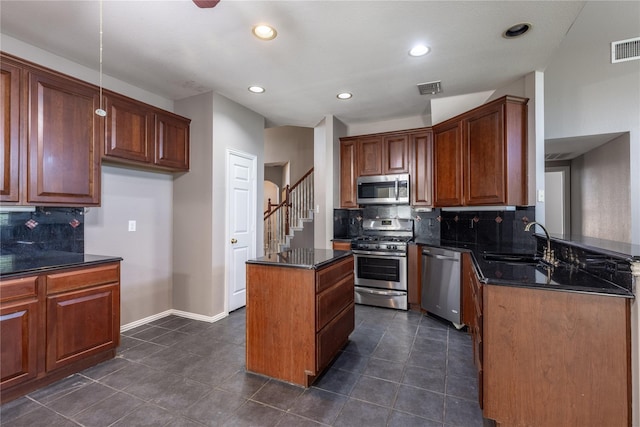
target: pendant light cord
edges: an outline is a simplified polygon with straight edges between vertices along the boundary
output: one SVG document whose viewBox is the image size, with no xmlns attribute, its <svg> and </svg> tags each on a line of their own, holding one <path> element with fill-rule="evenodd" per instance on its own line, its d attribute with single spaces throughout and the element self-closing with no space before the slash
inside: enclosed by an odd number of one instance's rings
<svg viewBox="0 0 640 427">
<path fill-rule="evenodd" d="M 100 108 L 95 113 L 101 116 L 106 116 L 106 112 L 103 108 L 103 0 L 100 0 L 99 3 L 99 96 Z"/>
</svg>

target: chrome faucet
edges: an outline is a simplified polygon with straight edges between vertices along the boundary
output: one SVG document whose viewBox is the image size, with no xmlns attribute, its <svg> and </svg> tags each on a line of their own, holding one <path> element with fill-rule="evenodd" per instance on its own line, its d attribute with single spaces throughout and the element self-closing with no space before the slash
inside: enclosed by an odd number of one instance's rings
<svg viewBox="0 0 640 427">
<path fill-rule="evenodd" d="M 528 232 L 534 224 L 537 224 L 544 232 L 546 236 L 547 242 L 547 246 L 544 251 L 543 256 L 543 260 L 552 265 L 557 267 L 558 262 L 555 258 L 554 252 L 551 248 L 551 243 L 549 234 L 545 227 L 539 222 L 534 221 L 528 223 L 525 227 L 524 231 Z"/>
</svg>

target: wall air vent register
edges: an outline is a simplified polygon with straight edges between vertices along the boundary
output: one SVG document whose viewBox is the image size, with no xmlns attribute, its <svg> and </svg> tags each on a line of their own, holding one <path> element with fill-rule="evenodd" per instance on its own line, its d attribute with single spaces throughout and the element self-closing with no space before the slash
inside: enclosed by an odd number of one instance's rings
<svg viewBox="0 0 640 427">
<path fill-rule="evenodd" d="M 611 44 L 611 62 L 614 63 L 623 62 L 640 59 L 640 37 L 630 39 L 613 42 Z"/>
</svg>

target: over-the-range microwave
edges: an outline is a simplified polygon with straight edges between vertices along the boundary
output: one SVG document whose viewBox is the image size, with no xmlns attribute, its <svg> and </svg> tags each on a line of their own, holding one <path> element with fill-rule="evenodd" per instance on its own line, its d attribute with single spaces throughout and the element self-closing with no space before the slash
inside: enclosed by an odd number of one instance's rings
<svg viewBox="0 0 640 427">
<path fill-rule="evenodd" d="M 409 174 L 395 174 L 391 175 L 362 176 L 357 179 L 357 203 L 361 205 L 374 204 L 384 204 L 405 205 L 409 204 Z"/>
</svg>

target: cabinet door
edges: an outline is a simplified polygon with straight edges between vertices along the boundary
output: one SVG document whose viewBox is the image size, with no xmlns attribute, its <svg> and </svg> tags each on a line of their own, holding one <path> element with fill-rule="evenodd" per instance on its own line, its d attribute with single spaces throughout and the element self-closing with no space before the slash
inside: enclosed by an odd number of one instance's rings
<svg viewBox="0 0 640 427">
<path fill-rule="evenodd" d="M 359 171 L 358 176 L 377 175 L 382 174 L 382 136 L 372 136 L 370 137 L 360 138 L 358 141 L 358 150 L 357 154 Z"/>
<path fill-rule="evenodd" d="M 506 202 L 505 184 L 506 177 L 504 167 L 505 163 L 504 118 L 503 105 L 496 105 L 490 108 L 482 109 L 465 120 L 464 155 L 465 162 L 464 177 L 464 189 L 465 205 L 488 205 L 502 204 Z"/>
<path fill-rule="evenodd" d="M 0 161 L 3 166 L 0 181 L 0 201 L 15 203 L 20 202 L 19 186 L 20 154 L 20 84 L 22 72 L 20 67 L 7 59 L 3 58 L 0 62 L 0 105 L 1 125 L 0 132 L 2 136 L 2 150 L 0 154 Z"/>
<path fill-rule="evenodd" d="M 27 173 L 27 203 L 32 204 L 63 204 L 69 206 L 79 206 L 100 205 L 100 127 L 104 124 L 103 119 L 94 113 L 99 106 L 99 93 L 94 87 L 40 70 L 32 70 L 29 75 L 29 93 L 30 131 L 28 143 L 28 155 L 29 167 Z"/>
<path fill-rule="evenodd" d="M 154 159 L 155 142 L 154 137 L 154 114 L 149 108 L 140 103 L 112 94 L 105 95 L 107 115 L 105 123 L 105 134 L 104 155 L 109 158 L 123 159 L 147 163 L 152 163 Z"/>
<path fill-rule="evenodd" d="M 411 135 L 411 151 L 413 159 L 413 166 L 410 174 L 411 188 L 411 204 L 415 206 L 433 206 L 433 143 L 433 134 L 430 130 Z"/>
<path fill-rule="evenodd" d="M 433 156 L 434 164 L 434 205 L 440 207 L 461 206 L 463 202 L 462 169 L 462 122 L 454 122 L 438 127 L 434 128 Z"/>
<path fill-rule="evenodd" d="M 37 277 L 26 278 L 3 281 L 0 285 L 1 298 L 0 311 L 0 389 L 5 389 L 36 377 L 38 365 L 38 331 L 40 311 L 38 301 Z"/>
<path fill-rule="evenodd" d="M 156 112 L 156 125 L 155 164 L 161 166 L 177 170 L 183 170 L 185 171 L 189 169 L 189 127 L 190 121 L 162 113 Z"/>
<path fill-rule="evenodd" d="M 383 156 L 383 174 L 390 174 L 409 173 L 409 139 L 408 135 L 393 135 L 391 136 L 386 136 L 383 141 L 382 158 Z"/>
<path fill-rule="evenodd" d="M 46 370 L 51 371 L 92 355 L 117 346 L 119 339 L 119 283 L 113 283 L 94 287 L 47 296 L 46 302 L 47 308 L 47 325 Z"/>
<path fill-rule="evenodd" d="M 340 144 L 340 206 L 343 208 L 353 208 L 358 206 L 357 203 L 356 193 L 357 187 L 357 168 L 356 147 L 357 145 L 355 140 L 343 140 Z"/>
</svg>

